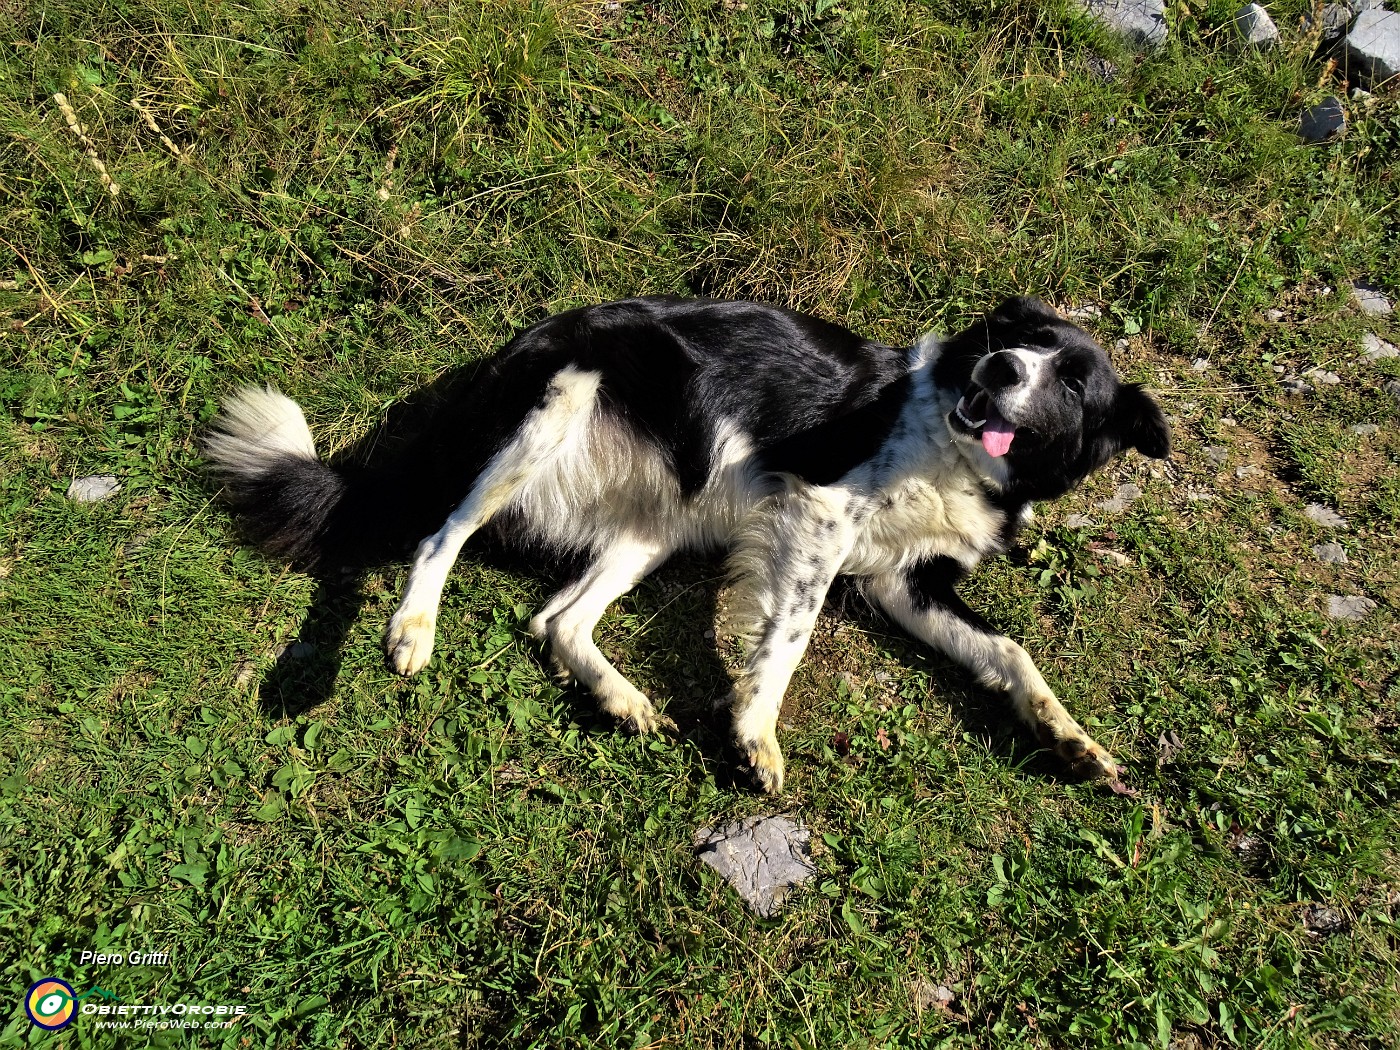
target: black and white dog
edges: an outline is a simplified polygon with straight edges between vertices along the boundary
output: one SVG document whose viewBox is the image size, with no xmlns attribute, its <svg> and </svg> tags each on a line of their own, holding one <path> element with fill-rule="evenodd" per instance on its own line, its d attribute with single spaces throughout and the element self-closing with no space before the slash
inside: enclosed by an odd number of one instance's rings
<svg viewBox="0 0 1400 1050">
<path fill-rule="evenodd" d="M 443 510 L 417 548 L 405 594 L 386 631 L 387 659 L 404 676 L 419 672 L 431 658 L 441 589 L 465 541 L 490 523 L 513 539 L 582 558 L 583 573 L 550 600 L 530 624 L 562 669 L 591 690 L 606 711 L 644 732 L 670 721 L 603 656 L 592 636 L 607 606 L 681 549 L 728 549 L 735 626 L 750 644 L 733 700 L 734 737 L 763 789 L 780 791 L 785 769 L 775 733 L 781 702 L 835 576 L 848 573 L 889 617 L 1009 695 L 1020 718 L 1082 778 L 1115 774 L 1114 761 L 1063 708 L 1026 652 L 964 605 L 954 587 L 984 556 L 1005 550 L 1035 501 L 1059 496 L 1127 448 L 1158 459 L 1169 454 L 1168 426 L 1158 406 L 1139 386 L 1121 383 L 1105 353 L 1087 334 L 1035 299 L 1014 298 L 951 340 L 927 336 L 906 349 L 882 345 L 809 315 L 754 303 L 647 297 L 578 309 L 551 317 L 515 337 L 394 467 L 370 471 L 321 463 L 300 407 L 272 389 L 245 387 L 227 400 L 202 448 L 234 503 L 267 549 L 309 564 L 380 519 L 414 486 L 432 492 Z"/>
</svg>

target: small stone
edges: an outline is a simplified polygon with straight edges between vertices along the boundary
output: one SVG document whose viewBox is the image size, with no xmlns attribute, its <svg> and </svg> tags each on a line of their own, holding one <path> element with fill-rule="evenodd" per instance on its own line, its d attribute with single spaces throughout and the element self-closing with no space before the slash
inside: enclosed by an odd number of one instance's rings
<svg viewBox="0 0 1400 1050">
<path fill-rule="evenodd" d="M 1400 356 L 1400 349 L 1393 344 L 1381 338 L 1374 333 L 1368 332 L 1363 335 L 1361 346 L 1363 353 L 1363 360 L 1372 363 L 1384 359 L 1389 359 Z"/>
<path fill-rule="evenodd" d="M 1306 506 L 1303 512 L 1304 516 L 1314 523 L 1324 527 L 1344 529 L 1348 527 L 1347 521 L 1334 510 L 1321 504 L 1313 503 Z"/>
<path fill-rule="evenodd" d="M 1095 320 L 1102 316 L 1102 308 L 1092 303 L 1083 306 L 1067 308 L 1064 312 L 1065 317 L 1070 320 L 1076 322 Z"/>
<path fill-rule="evenodd" d="M 1202 358 L 1198 358 L 1193 361 L 1191 366 L 1192 370 L 1198 373 L 1204 372 L 1208 370 L 1210 366 L 1209 360 Z"/>
<path fill-rule="evenodd" d="M 1232 427 L 1237 426 L 1237 421 L 1231 417 L 1222 417 L 1217 421 L 1222 425 Z"/>
<path fill-rule="evenodd" d="M 1214 501 L 1217 497 L 1213 493 L 1203 490 L 1188 490 L 1186 497 L 1189 502 L 1207 502 Z"/>
<path fill-rule="evenodd" d="M 1333 595 L 1328 597 L 1328 615 L 1335 619 L 1351 621 L 1358 621 L 1363 619 L 1375 608 L 1377 603 L 1373 600 L 1363 596 L 1341 596 Z"/>
<path fill-rule="evenodd" d="M 1296 377 L 1289 377 L 1280 381 L 1280 384 L 1286 394 L 1297 396 L 1313 392 L 1313 387 L 1301 379 Z"/>
<path fill-rule="evenodd" d="M 1184 401 L 1179 403 L 1180 410 L 1184 413 L 1190 413 L 1195 411 L 1199 407 L 1197 402 L 1193 401 Z"/>
<path fill-rule="evenodd" d="M 1277 323 L 1282 321 L 1285 315 L 1283 311 L 1278 309 L 1270 309 L 1266 311 L 1265 316 L 1270 322 Z"/>
<path fill-rule="evenodd" d="M 1330 386 L 1339 385 L 1342 381 L 1340 376 L 1333 372 L 1327 371 L 1320 368 L 1313 368 L 1303 374 L 1319 385 Z"/>
<path fill-rule="evenodd" d="M 798 821 L 782 815 L 748 818 L 715 829 L 704 827 L 695 832 L 694 845 L 697 856 L 730 883 L 757 914 L 766 918 L 775 914 L 791 891 L 814 876 L 817 870 L 810 860 L 810 831 Z"/>
<path fill-rule="evenodd" d="M 1371 436 L 1379 432 L 1379 428 L 1378 424 L 1368 423 L 1353 424 L 1349 429 L 1353 434 L 1360 436 Z"/>
<path fill-rule="evenodd" d="M 1118 69 L 1116 65 L 1107 59 L 1097 55 L 1093 55 L 1088 58 L 1087 63 L 1090 74 L 1101 83 L 1112 83 L 1117 79 Z"/>
<path fill-rule="evenodd" d="M 1234 22 L 1237 32 L 1246 44 L 1257 47 L 1267 47 L 1276 44 L 1280 37 L 1279 30 L 1265 9 L 1257 3 L 1251 3 L 1239 10 L 1234 17 Z"/>
<path fill-rule="evenodd" d="M 1229 847 L 1232 853 L 1248 868 L 1259 868 L 1266 864 L 1270 856 L 1271 852 L 1266 841 L 1261 837 L 1244 833 L 1232 835 L 1229 841 Z"/>
<path fill-rule="evenodd" d="M 82 503 L 90 503 L 102 501 L 120 491 L 121 485 L 115 477 L 106 475 L 97 475 L 73 480 L 65 493 L 69 499 Z"/>
<path fill-rule="evenodd" d="M 1129 556 L 1119 551 L 1108 548 L 1094 548 L 1094 553 L 1106 560 L 1123 567 L 1132 566 L 1134 560 Z"/>
<path fill-rule="evenodd" d="M 1236 479 L 1243 479 L 1247 477 L 1263 473 L 1261 468 L 1254 464 L 1246 464 L 1236 468 L 1235 473 Z"/>
<path fill-rule="evenodd" d="M 1333 44 L 1339 41 L 1345 33 L 1355 13 L 1352 7 L 1346 4 L 1334 3 L 1325 5 L 1321 14 L 1321 36 L 1324 44 Z M 1310 25 L 1312 21 L 1310 17 L 1305 16 L 1305 22 Z"/>
<path fill-rule="evenodd" d="M 1330 564 L 1346 564 L 1348 560 L 1345 550 L 1339 543 L 1331 542 L 1312 547 L 1314 555 L 1319 561 Z"/>
<path fill-rule="evenodd" d="M 1392 305 L 1388 298 L 1382 290 L 1368 282 L 1355 282 L 1351 288 L 1351 295 L 1354 302 L 1361 311 L 1368 316 L 1389 316 L 1392 312 Z"/>
<path fill-rule="evenodd" d="M 1092 527 L 1096 524 L 1089 516 L 1081 514 L 1070 514 L 1065 519 L 1065 525 L 1070 528 L 1083 528 Z"/>
<path fill-rule="evenodd" d="M 1223 465 L 1228 459 L 1230 454 L 1229 449 L 1223 446 L 1208 446 L 1205 450 L 1206 457 L 1213 463 L 1219 465 Z"/>
<path fill-rule="evenodd" d="M 917 1013 L 922 1013 L 931 1008 L 956 1016 L 961 1017 L 958 1008 L 956 993 L 946 985 L 935 983 L 925 978 L 921 978 L 911 983 L 910 988 L 911 999 Z"/>
<path fill-rule="evenodd" d="M 1121 352 L 1127 351 L 1131 346 L 1131 341 L 1125 338 L 1121 338 L 1115 341 L 1115 350 Z"/>
<path fill-rule="evenodd" d="M 1309 935 L 1320 938 L 1328 937 L 1344 931 L 1349 924 L 1344 916 L 1335 909 L 1323 905 L 1313 904 L 1303 909 L 1302 916 L 1303 924 Z"/>
<path fill-rule="evenodd" d="M 1304 141 L 1313 144 L 1319 144 L 1335 138 L 1345 130 L 1346 120 L 1344 111 L 1341 101 L 1334 97 L 1330 97 L 1302 112 L 1300 119 L 1298 133 Z"/>
<path fill-rule="evenodd" d="M 1095 505 L 1100 509 L 1114 513 L 1121 512 L 1133 501 L 1141 497 L 1142 491 L 1136 484 L 1126 483 L 1116 489 L 1113 497 Z"/>
<path fill-rule="evenodd" d="M 1375 7 L 1359 12 L 1343 39 L 1344 57 L 1347 70 L 1357 72 L 1365 82 L 1375 85 L 1400 75 L 1400 14 Z"/>
<path fill-rule="evenodd" d="M 1385 384 L 1384 389 L 1395 399 L 1400 402 L 1400 380 L 1391 380 Z"/>
</svg>

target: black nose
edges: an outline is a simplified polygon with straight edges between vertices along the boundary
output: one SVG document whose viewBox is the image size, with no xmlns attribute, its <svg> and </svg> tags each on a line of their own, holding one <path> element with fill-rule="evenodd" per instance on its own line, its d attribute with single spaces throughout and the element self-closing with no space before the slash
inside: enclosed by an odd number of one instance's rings
<svg viewBox="0 0 1400 1050">
<path fill-rule="evenodd" d="M 984 359 L 977 371 L 980 384 L 990 390 L 997 390 L 1017 385 L 1026 380 L 1026 370 L 1018 355 L 1005 352 L 998 352 Z"/>
</svg>

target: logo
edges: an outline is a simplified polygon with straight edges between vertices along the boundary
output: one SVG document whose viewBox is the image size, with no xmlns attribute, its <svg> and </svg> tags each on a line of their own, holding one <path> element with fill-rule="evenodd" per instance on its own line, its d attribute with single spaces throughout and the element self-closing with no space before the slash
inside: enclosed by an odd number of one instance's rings
<svg viewBox="0 0 1400 1050">
<path fill-rule="evenodd" d="M 32 985 L 25 998 L 26 1013 L 33 1024 L 47 1031 L 57 1031 L 69 1026 L 76 1014 L 76 994 L 70 984 L 58 978 L 44 978 Z"/>
</svg>

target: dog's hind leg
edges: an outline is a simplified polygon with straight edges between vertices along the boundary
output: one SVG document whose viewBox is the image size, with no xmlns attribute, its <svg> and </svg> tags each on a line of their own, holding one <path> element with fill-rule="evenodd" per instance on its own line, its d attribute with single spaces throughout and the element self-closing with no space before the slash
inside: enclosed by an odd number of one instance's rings
<svg viewBox="0 0 1400 1050">
<path fill-rule="evenodd" d="M 841 508 L 846 496 L 827 489 L 811 489 L 783 499 L 776 507 L 776 513 L 767 514 L 747 528 L 730 558 L 735 574 L 732 602 L 741 632 L 754 640 L 743 672 L 736 684 L 732 708 L 735 743 L 744 756 L 759 786 L 768 794 L 780 793 L 784 779 L 784 760 L 775 735 L 782 701 L 791 678 L 806 649 L 826 594 L 854 541 L 856 528 Z"/>
<path fill-rule="evenodd" d="M 595 695 L 604 711 L 646 733 L 662 726 L 675 727 L 670 719 L 657 715 L 649 699 L 629 682 L 604 656 L 593 639 L 593 630 L 608 606 L 661 564 L 671 551 L 657 542 L 619 537 L 589 566 L 584 575 L 551 600 L 530 624 L 531 633 L 547 642 L 558 665 Z"/>
<path fill-rule="evenodd" d="M 410 676 L 425 666 L 431 655 L 442 588 L 463 544 L 495 515 L 515 501 L 525 487 L 566 448 L 582 445 L 595 409 L 599 375 L 567 367 L 553 377 L 539 407 L 530 412 L 504 447 L 494 455 L 442 528 L 419 543 L 405 593 L 388 626 L 385 643 L 387 656 L 395 671 Z"/>
<path fill-rule="evenodd" d="M 1073 775 L 1084 780 L 1116 775 L 1117 766 L 1107 751 L 1094 741 L 1061 704 L 1023 647 L 998 632 L 968 608 L 954 592 L 953 583 L 962 573 L 955 565 L 939 566 L 936 559 L 916 581 L 910 573 L 885 573 L 867 580 L 866 591 L 891 617 L 915 637 L 936 648 L 975 673 L 983 684 L 1009 693 L 1018 717 L 1035 731 L 1041 744 L 1055 751 Z"/>
</svg>

